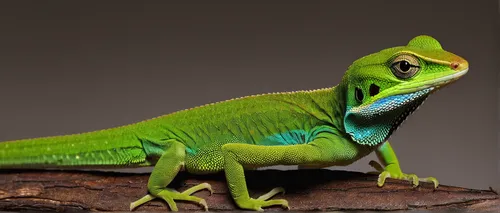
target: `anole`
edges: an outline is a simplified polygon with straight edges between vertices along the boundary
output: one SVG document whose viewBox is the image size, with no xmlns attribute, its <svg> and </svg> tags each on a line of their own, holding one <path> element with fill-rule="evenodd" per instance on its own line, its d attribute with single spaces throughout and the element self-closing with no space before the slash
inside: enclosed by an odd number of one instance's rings
<svg viewBox="0 0 500 213">
<path fill-rule="evenodd" d="M 407 45 L 385 49 L 358 59 L 349 66 L 339 84 L 331 87 L 306 91 L 282 92 L 247 96 L 209 104 L 175 112 L 133 124 L 78 134 L 0 142 L 0 169 L 22 168 L 40 168 L 135 167 L 154 166 L 147 185 L 148 194 L 130 204 L 130 210 L 155 198 L 164 199 L 172 211 L 177 211 L 176 201 L 194 202 L 207 210 L 208 206 L 205 200 L 192 194 L 201 190 L 212 190 L 208 183 L 199 184 L 180 193 L 167 187 L 181 169 L 197 174 L 224 172 L 231 195 L 238 207 L 249 210 L 261 210 L 265 207 L 279 205 L 288 209 L 290 204 L 284 199 L 270 199 L 275 195 L 285 191 L 280 186 L 257 198 L 249 197 L 244 174 L 245 169 L 276 165 L 297 165 L 301 168 L 318 168 L 336 165 L 348 165 L 373 152 L 377 155 L 382 165 L 374 162 L 370 163 L 379 171 L 378 186 L 382 187 L 387 178 L 410 180 L 415 187 L 420 181 L 433 182 L 436 188 L 439 182 L 433 177 L 419 178 L 415 175 L 403 173 L 388 139 L 408 115 L 421 105 L 429 95 L 463 76 L 468 70 L 468 62 L 461 57 L 442 49 L 440 43 L 430 36 L 422 35 L 411 39 Z"/>
</svg>

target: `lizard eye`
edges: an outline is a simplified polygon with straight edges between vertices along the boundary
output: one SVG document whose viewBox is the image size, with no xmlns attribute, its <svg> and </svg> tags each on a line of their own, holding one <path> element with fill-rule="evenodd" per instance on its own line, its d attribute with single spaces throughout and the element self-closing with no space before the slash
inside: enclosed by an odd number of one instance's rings
<svg viewBox="0 0 500 213">
<path fill-rule="evenodd" d="M 419 63 L 418 59 L 413 56 L 409 55 L 400 55 L 393 60 L 391 64 L 391 69 L 394 75 L 399 78 L 405 79 L 413 77 L 420 69 Z"/>
</svg>

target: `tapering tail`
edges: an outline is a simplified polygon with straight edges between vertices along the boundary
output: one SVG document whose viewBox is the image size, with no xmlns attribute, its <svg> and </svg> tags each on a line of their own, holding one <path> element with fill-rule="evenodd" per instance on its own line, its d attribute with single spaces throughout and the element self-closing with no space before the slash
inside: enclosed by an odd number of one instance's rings
<svg viewBox="0 0 500 213">
<path fill-rule="evenodd" d="M 92 167 L 119 167 L 135 165 L 139 166 L 146 163 L 146 154 L 142 148 L 142 144 L 135 136 L 132 131 L 125 128 L 117 128 L 79 134 L 18 140 L 12 141 L 0 142 L 0 169 L 31 168 L 53 168 L 91 166 Z"/>
</svg>

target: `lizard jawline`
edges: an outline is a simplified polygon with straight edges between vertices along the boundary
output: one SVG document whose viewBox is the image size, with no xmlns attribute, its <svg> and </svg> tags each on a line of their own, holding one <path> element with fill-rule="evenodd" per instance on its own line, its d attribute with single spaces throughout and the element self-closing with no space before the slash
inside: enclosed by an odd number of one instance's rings
<svg viewBox="0 0 500 213">
<path fill-rule="evenodd" d="M 418 98 L 409 104 L 405 109 L 402 114 L 394 119 L 394 120 L 387 136 L 385 139 L 385 141 L 389 139 L 393 132 L 397 130 L 403 123 L 408 117 L 410 115 L 418 109 L 424 102 L 427 98 L 429 94 L 427 94 L 423 96 L 419 98 Z"/>
</svg>

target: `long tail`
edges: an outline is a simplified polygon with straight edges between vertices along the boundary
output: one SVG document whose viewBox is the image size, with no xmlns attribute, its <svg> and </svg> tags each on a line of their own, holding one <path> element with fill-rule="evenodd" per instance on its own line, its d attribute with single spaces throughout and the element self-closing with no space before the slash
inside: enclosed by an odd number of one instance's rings
<svg viewBox="0 0 500 213">
<path fill-rule="evenodd" d="M 50 168 L 73 167 L 87 166 L 104 167 L 118 167 L 123 166 L 138 165 L 146 163 L 146 154 L 142 148 L 142 144 L 135 136 L 132 132 L 124 128 L 115 128 L 106 130 L 70 135 L 18 140 L 12 141 L 0 142 L 0 169 L 9 168 Z"/>
</svg>

